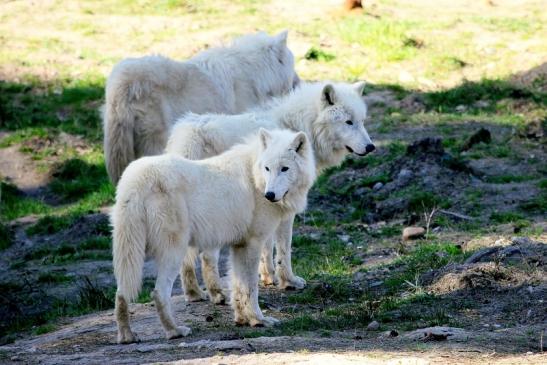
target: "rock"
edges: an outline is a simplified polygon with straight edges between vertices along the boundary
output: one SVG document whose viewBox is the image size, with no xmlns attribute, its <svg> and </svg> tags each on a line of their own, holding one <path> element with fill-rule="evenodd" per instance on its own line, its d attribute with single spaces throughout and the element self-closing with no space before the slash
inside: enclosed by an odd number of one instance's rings
<svg viewBox="0 0 547 365">
<path fill-rule="evenodd" d="M 378 182 L 373 185 L 373 190 L 375 190 L 376 191 L 381 189 L 384 185 L 382 182 Z"/>
<path fill-rule="evenodd" d="M 243 349 L 248 345 L 244 341 L 240 340 L 212 341 L 214 340 L 201 340 L 189 343 L 183 342 L 179 344 L 179 347 L 188 348 L 206 349 L 219 351 L 232 350 L 239 350 Z"/>
<path fill-rule="evenodd" d="M 398 174 L 397 177 L 399 179 L 407 179 L 411 177 L 412 177 L 412 171 L 407 169 L 401 169 Z"/>
<path fill-rule="evenodd" d="M 348 243 L 351 237 L 349 235 L 343 234 L 344 235 L 339 235 L 337 236 L 342 242 L 347 243 Z"/>
<path fill-rule="evenodd" d="M 447 327 L 436 326 L 434 327 L 425 328 L 412 331 L 404 335 L 404 338 L 410 339 L 416 341 L 443 341 L 447 340 L 452 341 L 458 341 L 460 342 L 467 341 L 470 337 L 468 332 L 463 329 L 459 328 Z"/>
<path fill-rule="evenodd" d="M 312 240 L 316 240 L 320 238 L 321 234 L 317 232 L 313 232 L 308 235 Z"/>
<path fill-rule="evenodd" d="M 464 105 L 458 105 L 455 109 L 455 111 L 461 113 L 466 111 L 467 109 L 468 108 Z"/>
<path fill-rule="evenodd" d="M 534 139 L 540 139 L 544 138 L 547 134 L 547 121 L 539 119 L 535 119 L 528 123 L 525 127 L 519 134 L 523 137 Z"/>
<path fill-rule="evenodd" d="M 483 143 L 488 144 L 491 142 L 491 135 L 490 131 L 484 128 L 481 128 L 476 132 L 466 141 L 462 147 L 462 151 L 464 151 L 468 150 L 475 145 L 479 143 Z"/>
<path fill-rule="evenodd" d="M 373 321 L 368 324 L 367 329 L 369 331 L 375 331 L 379 329 L 380 325 L 377 321 Z"/>
<path fill-rule="evenodd" d="M 403 229 L 402 237 L 403 241 L 411 240 L 421 238 L 426 235 L 425 234 L 426 230 L 422 227 L 407 227 Z"/>
<path fill-rule="evenodd" d="M 149 345 L 139 346 L 137 349 L 138 352 L 144 353 L 174 348 L 174 346 L 173 345 L 163 344 L 153 344 Z"/>
<path fill-rule="evenodd" d="M 479 108 L 486 108 L 491 105 L 490 104 L 488 101 L 483 100 L 479 100 L 473 104 L 474 107 Z"/>
</svg>

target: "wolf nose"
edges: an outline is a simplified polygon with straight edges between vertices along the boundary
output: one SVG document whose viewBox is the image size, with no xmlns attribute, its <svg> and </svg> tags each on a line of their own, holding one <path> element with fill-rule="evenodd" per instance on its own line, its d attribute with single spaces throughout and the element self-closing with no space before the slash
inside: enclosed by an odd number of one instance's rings
<svg viewBox="0 0 547 365">
<path fill-rule="evenodd" d="M 270 191 L 268 192 L 266 192 L 265 196 L 266 200 L 267 198 L 268 200 L 273 202 L 275 199 L 275 193 Z"/>
<path fill-rule="evenodd" d="M 367 144 L 366 147 L 366 153 L 369 153 L 375 150 L 375 146 L 372 144 Z"/>
</svg>

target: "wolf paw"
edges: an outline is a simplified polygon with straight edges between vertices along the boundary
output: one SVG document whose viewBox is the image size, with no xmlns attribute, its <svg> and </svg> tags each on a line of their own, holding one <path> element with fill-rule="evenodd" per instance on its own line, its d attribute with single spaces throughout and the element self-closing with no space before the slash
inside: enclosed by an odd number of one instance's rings
<svg viewBox="0 0 547 365">
<path fill-rule="evenodd" d="M 297 276 L 293 276 L 293 277 L 287 280 L 280 280 L 278 287 L 280 289 L 284 290 L 288 290 L 303 289 L 306 285 L 306 280 L 302 278 Z"/>
<path fill-rule="evenodd" d="M 209 294 L 209 298 L 212 303 L 219 305 L 225 305 L 226 303 L 226 296 L 221 292 L 210 292 Z"/>
<path fill-rule="evenodd" d="M 118 337 L 117 340 L 118 344 L 128 344 L 132 343 L 139 342 L 139 341 L 138 337 L 131 332 L 131 330 L 126 330 L 118 333 Z"/>
<path fill-rule="evenodd" d="M 267 317 L 263 317 L 261 320 L 255 319 L 249 321 L 249 325 L 252 327 L 270 327 L 275 325 L 279 323 L 280 321 L 272 317 L 270 317 L 266 316 Z"/>
<path fill-rule="evenodd" d="M 166 332 L 166 337 L 168 340 L 187 336 L 191 333 L 191 329 L 190 328 L 185 326 L 180 326 L 182 327 L 177 327 L 174 329 L 167 331 Z"/>
<path fill-rule="evenodd" d="M 185 298 L 187 302 L 194 302 L 203 301 L 207 300 L 207 294 L 200 289 L 199 291 L 194 290 L 190 291 L 187 293 L 185 293 Z"/>
<path fill-rule="evenodd" d="M 268 274 L 261 274 L 260 277 L 260 282 L 262 286 L 272 286 L 276 285 L 276 281 L 274 277 Z"/>
</svg>

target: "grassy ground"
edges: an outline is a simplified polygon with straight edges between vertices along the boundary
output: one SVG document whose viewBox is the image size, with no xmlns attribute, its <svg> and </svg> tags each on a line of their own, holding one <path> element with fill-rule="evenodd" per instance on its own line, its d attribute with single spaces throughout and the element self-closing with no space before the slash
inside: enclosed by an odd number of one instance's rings
<svg viewBox="0 0 547 365">
<path fill-rule="evenodd" d="M 231 336 L 318 334 L 327 338 L 341 331 L 364 330 L 373 319 L 381 323 L 380 330 L 407 330 L 436 325 L 458 326 L 477 331 L 499 323 L 505 328 L 530 327 L 523 340 L 504 343 L 517 351 L 537 350 L 538 325 L 545 317 L 523 314 L 527 308 L 540 311 L 543 307 L 518 291 L 529 286 L 543 288 L 544 264 L 502 261 L 494 285 L 443 293 L 428 275 L 456 266 L 485 245 L 508 244 L 515 235 L 545 243 L 545 214 L 547 210 L 545 128 L 547 115 L 546 30 L 547 19 L 541 1 L 435 2 L 372 1 L 363 11 L 343 12 L 338 1 L 107 1 L 76 2 L 8 2 L 0 5 L 0 127 L 1 176 L 0 247 L 4 252 L 0 271 L 3 309 L 10 320 L 1 324 L 3 342 L 10 342 L 30 331 L 37 335 L 55 330 L 61 317 L 88 313 L 112 307 L 113 281 L 110 265 L 110 231 L 102 209 L 113 203 L 114 187 L 109 183 L 104 166 L 99 113 L 106 78 L 113 65 L 122 58 L 158 52 L 179 60 L 238 35 L 260 29 L 272 32 L 290 29 L 289 44 L 297 58 L 297 71 L 303 79 L 368 80 L 367 95 L 371 113 L 368 129 L 380 148 L 373 156 L 347 160 L 342 167 L 329 170 L 319 179 L 310 197 L 309 210 L 298 218 L 294 241 L 294 270 L 311 284 L 302 292 L 283 294 L 267 289 L 261 303 L 284 321 L 278 328 L 256 330 L 219 326 Z M 400 234 L 405 225 L 430 226 L 428 237 L 417 243 L 401 243 Z M 440 149 L 428 146 L 414 153 L 407 146 L 425 137 L 441 138 Z M 481 127 L 490 131 L 490 140 L 470 145 L 470 139 Z M 498 311 L 488 312 L 480 300 L 500 300 Z M 149 278 L 139 302 L 148 302 L 151 283 Z M 513 274 L 513 287 L 501 279 L 508 269 Z M 537 244 L 529 249 L 541 256 L 544 245 Z M 400 176 L 405 168 L 413 174 L 407 179 Z M 460 219 L 442 210 L 466 216 Z"/>
</svg>

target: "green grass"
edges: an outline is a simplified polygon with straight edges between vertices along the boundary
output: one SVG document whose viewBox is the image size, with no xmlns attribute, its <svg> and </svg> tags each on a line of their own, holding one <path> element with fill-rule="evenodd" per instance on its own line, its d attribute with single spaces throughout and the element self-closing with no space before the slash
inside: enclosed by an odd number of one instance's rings
<svg viewBox="0 0 547 365">
<path fill-rule="evenodd" d="M 30 78 L 27 82 L 22 84 L 0 81 L 0 119 L 4 120 L 3 129 L 18 131 L 19 136 L 40 133 L 46 128 L 52 128 L 69 133 L 78 134 L 95 141 L 99 141 L 102 133 L 97 109 L 104 93 L 104 77 L 85 76 L 77 80 L 59 80 L 55 83 L 45 84 L 37 80 Z"/>
<path fill-rule="evenodd" d="M 38 283 L 47 283 L 45 284 L 62 283 L 67 282 L 72 280 L 72 277 L 66 275 L 61 273 L 49 272 L 48 273 L 44 273 L 40 274 L 37 280 Z"/>
<path fill-rule="evenodd" d="M 26 233 L 31 236 L 41 234 L 39 235 L 53 234 L 65 229 L 69 228 L 75 221 L 79 217 L 72 215 L 64 215 L 60 216 L 52 215 L 47 215 L 42 217 L 35 223 L 26 229 Z"/>
<path fill-rule="evenodd" d="M 55 331 L 57 328 L 58 327 L 54 324 L 48 323 L 49 324 L 44 324 L 37 327 L 32 331 L 34 335 L 39 335 Z"/>
<path fill-rule="evenodd" d="M 319 48 L 311 47 L 306 53 L 304 56 L 305 59 L 313 61 L 328 62 L 333 60 L 336 58 L 335 55 L 324 51 Z"/>
<path fill-rule="evenodd" d="M 374 59 L 378 62 L 386 61 L 391 62 L 402 61 L 414 57 L 417 53 L 417 48 L 415 43 L 411 41 L 410 32 L 418 26 L 416 22 L 394 20 L 387 18 L 378 19 L 367 16 L 351 16 L 345 18 L 339 23 L 337 35 L 344 41 L 348 43 L 357 43 L 366 50 L 373 53 Z"/>
<path fill-rule="evenodd" d="M 500 224 L 520 221 L 524 219 L 524 217 L 521 213 L 515 212 L 493 212 L 490 216 L 490 220 L 496 223 L 500 223 Z"/>
<path fill-rule="evenodd" d="M 480 100 L 486 100 L 490 102 L 488 107 L 483 110 L 495 112 L 495 102 L 506 98 L 517 99 L 526 99 L 543 106 L 547 105 L 547 99 L 545 95 L 540 93 L 536 93 L 529 90 L 520 88 L 513 85 L 506 81 L 500 80 L 484 79 L 478 82 L 464 82 L 459 86 L 445 90 L 424 93 L 424 99 L 426 107 L 430 110 L 434 110 L 445 113 L 454 111 L 457 106 L 462 105 L 471 105 Z M 479 113 L 479 110 L 473 109 L 469 109 L 472 114 Z"/>
<path fill-rule="evenodd" d="M 34 250 L 26 254 L 24 257 L 25 261 L 38 260 L 43 264 L 47 264 L 56 265 L 84 260 L 111 260 L 110 243 L 108 238 L 97 238 L 86 241 L 79 246 L 63 244 L 58 247 L 42 247 Z"/>
<path fill-rule="evenodd" d="M 32 214 L 43 214 L 47 213 L 51 210 L 48 205 L 38 200 L 26 197 L 13 185 L 7 182 L 1 181 L 0 184 L 0 220 L 4 220 L 9 221 L 14 219 Z"/>
<path fill-rule="evenodd" d="M 52 191 L 67 201 L 71 201 L 83 199 L 88 195 L 102 189 L 108 189 L 110 182 L 106 173 L 103 157 L 97 153 L 90 157 L 85 158 L 74 158 L 64 161 L 58 166 L 53 174 L 54 178 L 50 185 Z"/>
<path fill-rule="evenodd" d="M 0 250 L 3 250 L 11 246 L 13 242 L 13 232 L 10 226 L 4 223 L 0 220 Z"/>
<path fill-rule="evenodd" d="M 423 213 L 425 209 L 425 211 L 431 210 L 434 208 L 441 208 L 445 209 L 449 208 L 452 204 L 449 198 L 438 195 L 428 191 L 416 190 L 411 190 L 410 193 L 408 203 L 408 211 L 415 213 Z"/>
<path fill-rule="evenodd" d="M 530 175 L 520 175 L 504 174 L 506 175 L 487 176 L 486 181 L 490 183 L 499 184 L 516 183 L 523 182 L 535 179 L 535 177 Z"/>
<path fill-rule="evenodd" d="M 425 272 L 432 269 L 437 269 L 446 265 L 452 262 L 462 262 L 466 256 L 459 247 L 453 244 L 440 242 L 441 243 L 426 243 L 417 245 L 408 255 L 403 256 L 391 265 L 401 268 L 399 270 L 395 269 L 393 274 L 384 282 L 388 289 L 392 292 L 400 291 L 407 282 L 414 283 L 419 276 Z"/>
</svg>

